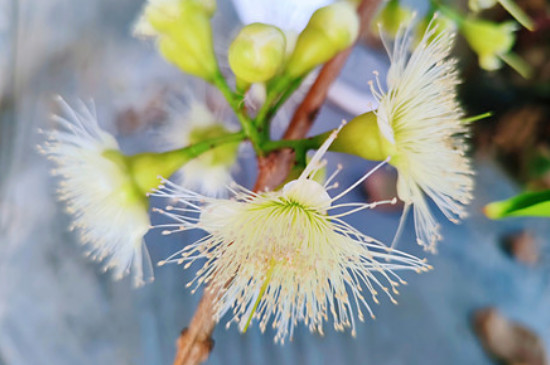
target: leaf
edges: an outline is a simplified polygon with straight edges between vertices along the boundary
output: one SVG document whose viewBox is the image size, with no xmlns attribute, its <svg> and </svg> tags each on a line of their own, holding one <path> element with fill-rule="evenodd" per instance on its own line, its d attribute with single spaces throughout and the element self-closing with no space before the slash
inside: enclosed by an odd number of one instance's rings
<svg viewBox="0 0 550 365">
<path fill-rule="evenodd" d="M 525 192 L 506 200 L 491 203 L 485 206 L 484 211 L 486 216 L 492 219 L 498 219 L 506 217 L 521 216 L 546 217 L 550 217 L 550 190 L 547 190 L 539 192 Z"/>
</svg>

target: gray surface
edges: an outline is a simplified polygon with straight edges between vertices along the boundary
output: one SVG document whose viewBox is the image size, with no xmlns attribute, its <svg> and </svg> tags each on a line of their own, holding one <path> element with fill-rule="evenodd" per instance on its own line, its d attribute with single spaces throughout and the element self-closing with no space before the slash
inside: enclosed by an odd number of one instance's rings
<svg viewBox="0 0 550 365">
<path fill-rule="evenodd" d="M 192 296 L 184 286 L 194 273 L 171 265 L 156 269 L 156 282 L 144 288 L 132 291 L 129 280 L 114 282 L 100 272 L 99 266 L 86 260 L 72 233 L 66 231 L 68 219 L 53 198 L 54 183 L 48 174 L 45 162 L 32 148 L 41 140 L 35 129 L 49 127 L 48 114 L 52 112 L 51 95 L 57 93 L 68 97 L 95 98 L 104 127 L 114 132 L 112 115 L 126 107 L 143 103 L 159 85 L 176 89 L 185 83 L 185 78 L 158 57 L 153 48 L 129 37 L 127 31 L 140 6 L 129 0 L 119 1 L 23 0 L 19 2 L 18 21 L 8 18 L 20 31 L 0 38 L 2 49 L 10 50 L 16 34 L 17 63 L 14 69 L 1 74 L 3 95 L 9 97 L 1 112 L 0 235 L 0 364 L 166 364 L 172 361 L 175 339 L 196 308 L 200 295 Z M 476 163 L 477 178 L 476 199 L 471 208 L 471 217 L 460 226 L 445 223 L 439 255 L 428 257 L 436 270 L 422 275 L 404 274 L 410 285 L 402 288 L 398 307 L 384 300 L 375 309 L 377 319 L 358 326 L 357 337 L 335 332 L 328 325 L 325 337 L 313 335 L 300 326 L 293 341 L 282 347 L 272 343 L 273 333 L 261 335 L 255 326 L 242 336 L 234 327 L 227 331 L 220 325 L 213 334 L 217 343 L 208 364 L 324 364 L 345 363 L 396 364 L 491 364 L 470 329 L 469 320 L 472 311 L 482 306 L 495 305 L 506 315 L 531 327 L 550 345 L 550 289 L 547 257 L 537 268 L 528 268 L 513 261 L 498 248 L 497 243 L 502 234 L 524 227 L 533 232 L 541 246 L 549 247 L 550 228 L 546 220 L 526 219 L 492 222 L 481 216 L 480 208 L 489 201 L 509 196 L 517 190 L 491 162 L 481 160 Z M 349 220 L 367 234 L 387 241 L 392 237 L 399 215 L 377 212 L 366 212 Z M 364 64 L 382 66 L 382 56 L 357 50 L 342 78 L 364 89 L 372 71 Z M 193 238 L 185 235 L 165 237 L 154 231 L 146 237 L 153 261 L 166 257 Z M 341 161 L 346 168 L 338 180 L 346 187 L 370 165 L 362 160 L 333 155 L 330 164 Z M 235 16 L 226 4 L 220 4 L 224 17 L 216 29 L 230 35 Z M 322 112 L 320 129 L 339 122 L 345 115 L 326 107 Z M 145 134 L 132 136 L 123 141 L 128 150 L 145 149 L 150 142 Z M 410 221 L 399 247 L 423 255 L 413 242 L 412 222 Z M 250 181 L 253 174 L 253 162 L 244 167 L 244 180 Z M 361 193 L 357 191 L 348 199 L 362 199 Z M 12 2 L 0 3 L 9 8 Z"/>
</svg>

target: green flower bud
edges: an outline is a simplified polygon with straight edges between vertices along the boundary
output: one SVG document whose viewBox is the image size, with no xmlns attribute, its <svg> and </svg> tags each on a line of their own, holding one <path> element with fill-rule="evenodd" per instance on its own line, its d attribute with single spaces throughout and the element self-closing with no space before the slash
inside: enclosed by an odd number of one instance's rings
<svg viewBox="0 0 550 365">
<path fill-rule="evenodd" d="M 210 18 L 217 7 L 214 0 L 190 0 L 168 1 L 153 0 L 149 2 L 144 11 L 144 15 L 135 28 L 135 33 L 139 35 L 158 37 L 159 49 L 162 55 L 185 72 L 202 78 L 211 82 L 218 70 L 213 47 L 212 33 Z"/>
<path fill-rule="evenodd" d="M 389 156 L 396 156 L 395 146 L 382 134 L 378 126 L 377 117 L 373 112 L 368 112 L 354 118 L 343 127 L 329 149 L 335 152 L 340 152 L 355 155 L 365 159 L 379 161 L 383 160 Z"/>
<path fill-rule="evenodd" d="M 351 46 L 358 36 L 359 28 L 359 19 L 354 6 L 346 2 L 338 2 L 316 10 L 310 19 L 308 24 L 298 37 L 294 51 L 288 62 L 286 72 L 291 78 L 296 78 L 302 76 L 317 66 L 328 61 L 339 52 Z"/>
<path fill-rule="evenodd" d="M 460 25 L 462 33 L 468 42 L 471 48 L 478 54 L 480 67 L 487 70 L 495 70 L 501 67 L 501 57 L 506 54 L 509 53 L 515 41 L 515 31 L 517 28 L 516 22 L 495 23 L 479 19 L 467 18 Z"/>
<path fill-rule="evenodd" d="M 284 60 L 285 55 L 286 43 L 285 37 L 282 31 L 278 28 L 274 26 L 260 23 L 253 23 L 244 27 L 233 41 L 229 48 L 228 58 L 230 67 L 238 78 L 248 83 L 264 82 L 272 78 L 279 70 Z"/>
<path fill-rule="evenodd" d="M 401 6 L 398 0 L 389 0 L 385 6 L 377 15 L 371 24 L 374 28 L 380 25 L 382 29 L 392 37 L 395 37 L 399 29 L 402 25 L 407 24 L 413 19 L 414 14 L 412 10 L 406 7 Z M 372 29 L 376 32 L 377 32 L 377 29 Z"/>
</svg>

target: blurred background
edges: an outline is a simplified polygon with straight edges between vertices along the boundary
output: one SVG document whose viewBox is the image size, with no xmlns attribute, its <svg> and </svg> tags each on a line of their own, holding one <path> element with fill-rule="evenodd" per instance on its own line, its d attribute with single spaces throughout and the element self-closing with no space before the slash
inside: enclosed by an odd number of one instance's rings
<svg viewBox="0 0 550 365">
<path fill-rule="evenodd" d="M 70 101 L 95 99 L 101 126 L 117 136 L 125 153 L 133 153 L 163 148 L 157 132 L 164 124 L 167 98 L 190 88 L 202 93 L 213 92 L 161 59 L 153 44 L 132 38 L 131 27 L 143 4 L 135 0 L 0 0 L 0 364 L 171 364 L 175 351 L 175 340 L 191 318 L 201 296 L 184 288 L 196 270 L 171 265 L 155 268 L 156 282 L 134 291 L 128 278 L 114 283 L 97 264 L 86 259 L 74 233 L 68 231 L 69 218 L 55 198 L 55 181 L 49 174 L 50 165 L 34 148 L 43 138 L 37 130 L 51 128 L 50 115 L 58 111 L 52 97 L 58 93 Z M 374 308 L 377 318 L 358 325 L 356 339 L 348 333 L 337 333 L 327 324 L 324 338 L 299 327 L 293 341 L 282 346 L 273 344 L 273 332 L 262 335 L 254 325 L 244 334 L 220 324 L 214 333 L 215 347 L 207 364 L 476 364 L 513 363 L 546 364 L 550 341 L 550 223 L 549 219 L 518 218 L 492 222 L 481 213 L 485 204 L 515 195 L 526 187 L 550 189 L 550 20 L 544 0 L 522 0 L 518 3 L 536 19 L 536 32 L 519 31 L 515 50 L 533 67 L 534 76 L 527 81 L 509 68 L 490 73 L 478 69 L 476 57 L 460 38 L 456 50 L 464 81 L 459 94 L 469 115 L 493 111 L 495 116 L 473 124 L 471 153 L 476 171 L 475 201 L 469 208 L 470 217 L 457 226 L 440 217 L 444 238 L 437 255 L 427 256 L 435 270 L 422 275 L 404 274 L 409 284 L 401 289 L 397 306 L 386 300 Z M 312 133 L 325 131 L 359 110 L 367 110 L 372 102 L 367 84 L 375 69 L 384 75 L 389 61 L 377 38 L 366 34 L 350 58 L 319 117 Z M 299 31 L 314 9 L 331 1 L 220 1 L 214 18 L 215 42 L 223 66 L 227 47 L 243 22 L 263 21 Z M 373 210 L 352 216 L 348 221 L 365 233 L 387 242 L 392 238 L 400 216 L 399 210 Z M 162 236 L 155 229 L 145 236 L 154 263 L 196 239 L 188 234 Z M 390 195 L 395 173 L 388 167 L 346 198 L 353 200 L 376 200 Z M 347 186 L 372 166 L 361 159 L 329 154 L 329 169 L 342 162 L 341 186 Z M 256 175 L 253 155 L 244 147 L 238 180 L 250 188 Z M 416 255 L 426 256 L 415 244 L 412 219 L 408 223 L 399 247 Z M 279 114 L 274 133 L 280 132 L 292 111 L 290 107 Z M 487 18 L 502 21 L 509 16 L 498 7 L 486 13 Z M 408 5 L 422 13 L 428 6 L 418 0 Z M 162 219 L 151 213 L 153 224 Z"/>
</svg>

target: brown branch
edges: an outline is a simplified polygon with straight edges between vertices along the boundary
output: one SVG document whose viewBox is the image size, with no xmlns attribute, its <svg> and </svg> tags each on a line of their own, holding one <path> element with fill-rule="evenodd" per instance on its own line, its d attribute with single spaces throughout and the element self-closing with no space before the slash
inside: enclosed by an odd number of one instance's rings
<svg viewBox="0 0 550 365">
<path fill-rule="evenodd" d="M 214 343 L 211 336 L 216 324 L 213 317 L 213 306 L 220 292 L 213 292 L 207 287 L 197 309 L 188 328 L 182 332 L 177 342 L 177 351 L 173 365 L 195 365 L 204 362 L 208 357 Z M 283 138 L 288 139 L 299 139 L 305 137 L 312 125 L 327 95 L 329 87 L 339 74 L 351 52 L 352 46 L 336 56 L 323 66 L 317 78 L 301 104 L 296 110 Z M 258 164 L 259 174 L 253 191 L 271 190 L 280 185 L 285 179 L 294 163 L 294 152 L 288 148 L 270 153 L 267 157 L 258 158 Z M 381 0 L 362 0 L 358 10 L 361 22 L 360 35 L 370 22 L 371 17 Z"/>
</svg>

